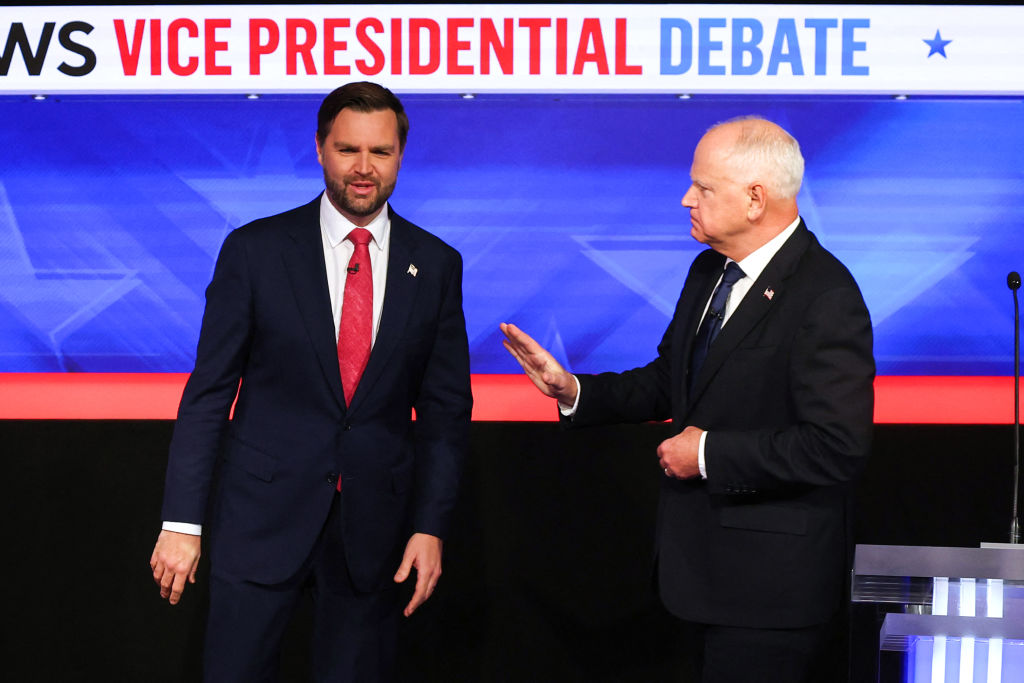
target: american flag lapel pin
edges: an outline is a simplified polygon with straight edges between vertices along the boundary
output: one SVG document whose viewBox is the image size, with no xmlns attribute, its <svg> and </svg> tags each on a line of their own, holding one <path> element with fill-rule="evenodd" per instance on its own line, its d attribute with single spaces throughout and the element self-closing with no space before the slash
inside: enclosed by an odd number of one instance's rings
<svg viewBox="0 0 1024 683">
<path fill-rule="evenodd" d="M 413 264 L 410 263 L 410 264 L 406 272 L 416 278 L 418 271 L 417 267 Z"/>
<path fill-rule="evenodd" d="M 775 293 L 773 288 L 769 287 L 764 290 L 763 296 L 770 301 L 773 299 Z"/>
</svg>

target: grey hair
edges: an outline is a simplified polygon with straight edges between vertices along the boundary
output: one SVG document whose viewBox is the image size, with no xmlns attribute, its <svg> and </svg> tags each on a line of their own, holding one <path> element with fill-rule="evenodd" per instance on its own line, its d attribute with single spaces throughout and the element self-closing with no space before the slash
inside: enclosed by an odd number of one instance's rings
<svg viewBox="0 0 1024 683">
<path fill-rule="evenodd" d="M 804 168 L 804 160 L 797 140 L 777 124 L 759 116 L 740 116 L 716 125 L 711 130 L 729 124 L 740 124 L 739 133 L 727 158 L 735 167 L 739 178 L 744 182 L 761 181 L 780 199 L 793 199 L 801 187 Z M 759 123 L 762 125 L 742 125 L 746 122 Z"/>
</svg>

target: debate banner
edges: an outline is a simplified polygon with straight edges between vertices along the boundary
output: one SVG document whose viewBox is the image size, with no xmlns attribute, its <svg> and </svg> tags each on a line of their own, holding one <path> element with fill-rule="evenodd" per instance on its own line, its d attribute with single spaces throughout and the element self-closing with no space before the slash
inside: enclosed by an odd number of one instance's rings
<svg viewBox="0 0 1024 683">
<path fill-rule="evenodd" d="M 374 79 L 402 92 L 454 92 L 783 93 L 1024 94 L 1024 6 L 603 4 L 468 5 L 334 5 L 87 6 L 0 7 L 0 36 L 4 38 L 0 70 L 4 93 L 308 93 L 328 91 L 340 79 Z"/>
</svg>

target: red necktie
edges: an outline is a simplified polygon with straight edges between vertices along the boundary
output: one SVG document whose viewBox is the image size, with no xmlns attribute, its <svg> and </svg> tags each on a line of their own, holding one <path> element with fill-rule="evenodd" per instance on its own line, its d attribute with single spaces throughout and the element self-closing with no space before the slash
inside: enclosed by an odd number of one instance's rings
<svg viewBox="0 0 1024 683">
<path fill-rule="evenodd" d="M 371 265 L 368 245 L 372 238 L 371 232 L 363 228 L 354 228 L 347 237 L 356 247 L 348 265 L 338 338 L 338 356 L 341 378 L 346 405 L 351 405 L 352 399 L 368 360 L 371 348 L 373 309 L 373 289 Z"/>
</svg>

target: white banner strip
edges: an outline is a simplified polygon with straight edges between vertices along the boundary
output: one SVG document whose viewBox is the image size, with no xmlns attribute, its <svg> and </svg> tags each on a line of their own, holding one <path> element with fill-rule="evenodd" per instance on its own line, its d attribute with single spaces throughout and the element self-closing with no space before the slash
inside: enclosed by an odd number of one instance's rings
<svg viewBox="0 0 1024 683">
<path fill-rule="evenodd" d="M 375 80 L 399 92 L 664 93 L 837 93 L 1024 95 L 1024 6 L 784 5 L 356 5 L 83 6 L 0 7 L 0 94 L 128 93 L 322 93 L 350 80 Z"/>
</svg>

